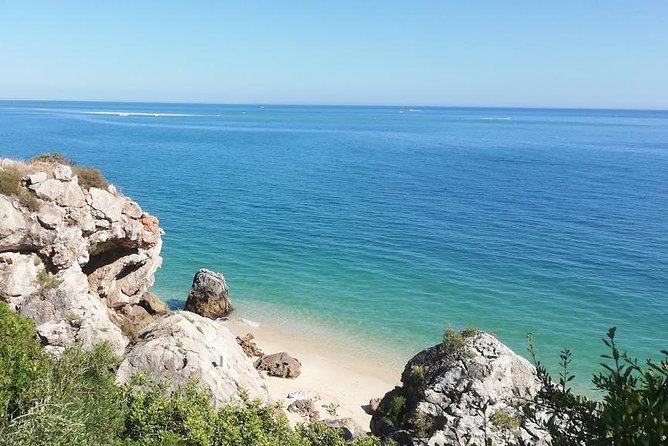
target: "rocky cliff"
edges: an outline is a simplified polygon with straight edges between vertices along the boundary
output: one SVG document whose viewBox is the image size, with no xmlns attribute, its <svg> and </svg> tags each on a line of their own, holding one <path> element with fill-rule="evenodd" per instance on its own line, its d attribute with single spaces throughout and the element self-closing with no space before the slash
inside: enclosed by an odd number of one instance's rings
<svg viewBox="0 0 668 446">
<path fill-rule="evenodd" d="M 219 323 L 188 312 L 169 314 L 167 306 L 148 290 L 154 284 L 154 274 L 161 264 L 160 253 L 163 233 L 157 218 L 143 211 L 139 205 L 107 183 L 98 171 L 56 162 L 38 162 L 26 163 L 0 158 L 0 299 L 8 303 L 12 309 L 35 321 L 40 339 L 46 350 L 55 355 L 76 344 L 85 348 L 100 342 L 108 342 L 123 360 L 117 375 L 120 381 L 126 381 L 135 373 L 146 373 L 155 382 L 171 387 L 180 386 L 193 377 L 212 391 L 214 399 L 218 403 L 238 400 L 241 390 L 260 400 L 269 401 L 260 376 L 229 330 Z M 82 182 L 76 173 L 86 175 Z"/>
<path fill-rule="evenodd" d="M 156 218 L 143 211 L 139 205 L 110 186 L 103 188 L 82 186 L 70 165 L 43 163 L 26 164 L 3 158 L 0 162 L 0 172 L 6 184 L 0 199 L 0 297 L 18 312 L 35 320 L 39 334 L 47 349 L 56 353 L 77 342 L 87 345 L 102 340 L 110 342 L 118 353 L 122 353 L 128 343 L 127 336 L 148 323 L 159 312 L 165 311 L 147 292 L 154 281 L 154 274 L 161 263 L 160 253 L 163 233 Z M 20 173 L 20 185 L 14 190 L 11 180 Z"/>
</svg>

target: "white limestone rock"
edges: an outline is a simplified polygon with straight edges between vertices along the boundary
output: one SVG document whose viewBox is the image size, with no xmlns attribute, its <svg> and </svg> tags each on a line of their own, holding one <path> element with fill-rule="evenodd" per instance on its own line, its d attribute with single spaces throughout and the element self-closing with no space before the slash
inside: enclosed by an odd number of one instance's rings
<svg viewBox="0 0 668 446">
<path fill-rule="evenodd" d="M 65 212 L 62 208 L 49 204 L 43 204 L 37 214 L 37 218 L 40 223 L 47 229 L 54 229 L 58 226 L 62 224 L 65 216 Z"/>
<path fill-rule="evenodd" d="M 28 175 L 23 179 L 25 179 L 27 184 L 32 185 L 33 185 L 46 181 L 48 177 L 46 173 L 46 172 L 39 171 L 32 174 Z"/>
<path fill-rule="evenodd" d="M 135 201 L 126 200 L 123 206 L 123 213 L 129 217 L 133 219 L 139 219 L 143 212 L 141 208 Z"/>
<path fill-rule="evenodd" d="M 72 181 L 62 183 L 62 193 L 57 197 L 56 201 L 60 206 L 72 208 L 82 208 L 86 206 L 86 198 L 83 191 L 74 177 Z"/>
<path fill-rule="evenodd" d="M 16 252 L 0 253 L 0 299 L 8 303 L 14 309 L 22 303 L 26 296 L 34 294 L 38 289 L 36 278 L 40 268 L 44 268 L 37 254 L 23 254 Z"/>
<path fill-rule="evenodd" d="M 31 185 L 30 189 L 34 190 L 38 198 L 48 201 L 54 201 L 61 196 L 64 190 L 63 183 L 55 179 L 48 179 L 35 185 Z"/>
<path fill-rule="evenodd" d="M 457 444 L 458 439 L 468 438 L 471 444 L 486 444 L 486 439 L 499 446 L 514 444 L 519 436 L 529 445 L 547 445 L 549 440 L 548 433 L 522 418 L 522 407 L 532 401 L 540 387 L 535 368 L 525 359 L 519 356 L 491 335 L 481 332 L 465 337 L 466 347 L 450 348 L 440 344 L 420 352 L 408 362 L 402 376 L 403 386 L 395 389 L 386 394 L 373 416 L 371 424 L 372 432 L 386 439 L 393 439 L 401 444 L 420 445 Z M 435 427 L 425 437 L 421 437 L 406 420 L 417 418 Z M 404 413 L 398 423 L 390 413 L 393 400 L 399 396 L 405 398 Z M 495 425 L 491 420 L 496 412 L 501 412 L 517 422 L 517 426 Z"/>
<path fill-rule="evenodd" d="M 92 200 L 91 203 L 91 207 L 103 213 L 106 219 L 112 222 L 115 222 L 120 220 L 123 208 L 123 202 L 110 193 L 101 189 L 92 187 L 89 192 Z"/>
<path fill-rule="evenodd" d="M 116 191 L 114 187 L 104 190 L 92 188 L 89 193 L 83 191 L 69 166 L 40 163 L 28 166 L 17 161 L 0 158 L 0 169 L 17 167 L 30 174 L 22 179 L 39 201 L 39 212 L 33 212 L 19 205 L 17 197 L 0 195 L 0 298 L 21 314 L 34 320 L 48 351 L 57 354 L 73 342 L 89 347 L 98 342 L 108 341 L 120 355 L 129 341 L 114 322 L 124 325 L 128 320 L 143 324 L 160 316 L 137 307 L 154 280 L 154 275 L 162 260 L 160 256 L 162 231 L 156 218 L 141 211 L 139 205 Z M 45 286 L 37 282 L 37 275 L 48 271 L 50 283 Z M 96 218 L 101 223 L 96 228 Z"/>
<path fill-rule="evenodd" d="M 58 164 L 54 169 L 53 174 L 55 179 L 66 182 L 71 181 L 73 176 L 71 167 L 63 164 Z"/>
<path fill-rule="evenodd" d="M 155 383 L 165 382 L 169 388 L 176 388 L 184 385 L 193 377 L 198 378 L 200 384 L 211 389 L 215 404 L 242 401 L 238 394 L 242 390 L 246 390 L 251 398 L 258 398 L 265 403 L 269 401 L 268 393 L 262 388 L 262 380 L 250 361 L 236 341 L 235 337 L 227 328 L 216 322 L 189 312 L 182 311 L 169 315 L 154 322 L 141 332 L 139 341 L 128 354 L 120 366 L 117 377 L 120 382 L 126 382 L 136 373 L 147 372 Z"/>
</svg>

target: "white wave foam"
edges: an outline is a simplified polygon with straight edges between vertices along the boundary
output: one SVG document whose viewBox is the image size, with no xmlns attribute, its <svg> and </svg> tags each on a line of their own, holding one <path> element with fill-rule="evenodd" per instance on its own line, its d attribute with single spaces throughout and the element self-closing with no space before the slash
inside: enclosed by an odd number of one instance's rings
<svg viewBox="0 0 668 446">
<path fill-rule="evenodd" d="M 86 111 L 82 114 L 105 115 L 109 115 L 125 117 L 128 116 L 134 116 L 157 117 L 191 117 L 196 115 L 191 114 L 169 113 L 157 113 L 135 112 L 127 112 L 105 111 Z"/>
<path fill-rule="evenodd" d="M 240 318 L 241 322 L 255 328 L 260 327 L 261 324 L 257 322 L 244 318 Z"/>
<path fill-rule="evenodd" d="M 511 120 L 511 117 L 481 117 L 480 120 Z"/>
</svg>

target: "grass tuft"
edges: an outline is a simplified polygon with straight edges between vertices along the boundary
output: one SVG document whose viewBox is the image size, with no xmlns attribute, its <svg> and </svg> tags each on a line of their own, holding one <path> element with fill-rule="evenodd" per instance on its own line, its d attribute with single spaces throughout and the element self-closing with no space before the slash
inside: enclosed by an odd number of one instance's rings
<svg viewBox="0 0 668 446">
<path fill-rule="evenodd" d="M 28 164 L 42 163 L 57 164 L 62 164 L 70 166 L 75 166 L 77 162 L 75 162 L 64 155 L 58 152 L 50 152 L 33 156 L 28 162 Z"/>
<path fill-rule="evenodd" d="M 84 189 L 89 189 L 93 187 L 106 190 L 109 185 L 108 181 L 98 169 L 92 167 L 80 166 L 73 166 L 73 173 L 77 175 L 79 184 Z"/>
<path fill-rule="evenodd" d="M 51 274 L 43 267 L 38 273 L 36 277 L 38 286 L 43 293 L 56 288 L 62 283 L 62 280 Z"/>
</svg>

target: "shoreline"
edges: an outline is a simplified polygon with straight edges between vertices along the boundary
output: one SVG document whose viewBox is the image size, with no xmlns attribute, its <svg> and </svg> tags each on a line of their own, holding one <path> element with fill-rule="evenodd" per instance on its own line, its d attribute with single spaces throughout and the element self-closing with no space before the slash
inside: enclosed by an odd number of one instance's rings
<svg viewBox="0 0 668 446">
<path fill-rule="evenodd" d="M 350 418 L 368 432 L 371 416 L 364 410 L 371 399 L 382 397 L 400 383 L 401 369 L 395 369 L 384 364 L 377 363 L 362 355 L 357 355 L 336 344 L 324 343 L 319 340 L 296 335 L 280 327 L 268 324 L 252 324 L 237 315 L 220 322 L 238 337 L 251 333 L 257 346 L 266 354 L 285 352 L 297 359 L 302 365 L 300 376 L 292 379 L 272 377 L 262 373 L 269 394 L 273 401 L 280 402 L 292 425 L 309 420 L 297 414 L 285 410 L 294 399 L 289 399 L 288 394 L 294 393 L 312 398 L 321 420 L 336 418 Z M 325 406 L 337 409 L 330 413 Z"/>
</svg>

